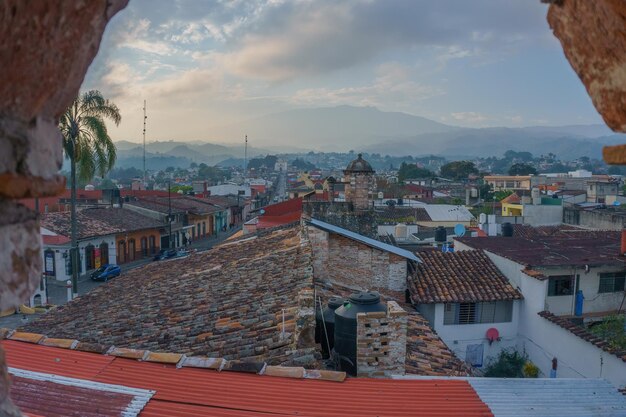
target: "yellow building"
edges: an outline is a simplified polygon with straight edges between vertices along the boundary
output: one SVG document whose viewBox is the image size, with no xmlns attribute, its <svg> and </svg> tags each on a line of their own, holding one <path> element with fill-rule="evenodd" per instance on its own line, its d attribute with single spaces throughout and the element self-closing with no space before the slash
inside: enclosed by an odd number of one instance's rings
<svg viewBox="0 0 626 417">
<path fill-rule="evenodd" d="M 492 176 L 485 176 L 484 181 L 489 184 L 494 191 L 500 191 L 507 190 L 516 191 L 520 190 L 531 191 L 531 175 L 521 176 L 514 176 L 494 175 Z"/>
<path fill-rule="evenodd" d="M 502 216 L 523 216 L 523 206 L 520 197 L 514 193 L 501 200 L 502 212 Z"/>
</svg>

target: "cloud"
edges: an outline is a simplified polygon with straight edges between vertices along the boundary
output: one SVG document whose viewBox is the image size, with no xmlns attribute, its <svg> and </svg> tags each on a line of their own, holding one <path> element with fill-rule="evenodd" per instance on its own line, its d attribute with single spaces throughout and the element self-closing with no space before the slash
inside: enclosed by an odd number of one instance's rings
<svg viewBox="0 0 626 417">
<path fill-rule="evenodd" d="M 129 25 L 126 29 L 118 33 L 116 43 L 118 47 L 124 47 L 148 53 L 160 55 L 169 55 L 173 53 L 173 48 L 164 42 L 153 39 L 149 37 L 150 21 L 146 19 L 142 19 L 137 22 Z"/>
<path fill-rule="evenodd" d="M 475 124 L 483 122 L 488 120 L 489 118 L 481 113 L 475 112 L 454 112 L 450 114 L 453 119 L 462 122 L 471 124 Z"/>
</svg>

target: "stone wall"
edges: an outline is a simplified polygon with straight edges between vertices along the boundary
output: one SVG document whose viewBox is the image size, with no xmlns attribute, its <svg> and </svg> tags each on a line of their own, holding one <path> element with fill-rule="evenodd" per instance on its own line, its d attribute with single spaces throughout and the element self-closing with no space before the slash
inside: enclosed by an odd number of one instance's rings
<svg viewBox="0 0 626 417">
<path fill-rule="evenodd" d="M 305 201 L 303 205 L 303 218 L 314 218 L 368 237 L 377 238 L 377 219 L 373 211 L 355 211 L 354 204 L 347 202 L 311 202 Z"/>
<path fill-rule="evenodd" d="M 387 312 L 357 313 L 357 377 L 387 378 L 393 375 L 405 375 L 407 328 L 408 314 L 394 301 L 388 301 L 387 306 Z"/>
<path fill-rule="evenodd" d="M 313 249 L 314 257 L 313 265 L 315 279 L 319 281 L 329 281 L 355 290 L 402 291 L 406 289 L 407 259 L 391 253 L 373 248 L 357 241 L 335 234 L 325 232 L 312 226 L 308 226 L 308 235 Z"/>
<path fill-rule="evenodd" d="M 564 207 L 563 223 L 589 228 L 604 230 L 612 230 L 621 231 L 626 225 L 626 216 L 622 215 L 615 211 L 609 208 L 600 210 L 584 210 L 574 207 Z"/>
<path fill-rule="evenodd" d="M 353 204 L 355 210 L 367 210 L 372 206 L 369 198 L 369 194 L 372 183 L 373 174 L 367 173 L 352 173 L 345 178 L 346 185 L 345 188 L 345 197 L 347 201 Z"/>
<path fill-rule="evenodd" d="M 39 283 L 42 266 L 40 254 L 41 244 L 37 215 L 17 203 L 17 199 L 53 196 L 62 192 L 65 185 L 65 178 L 58 173 L 63 159 L 61 135 L 57 127 L 58 118 L 77 95 L 87 69 L 97 52 L 107 22 L 127 4 L 128 0 L 95 0 L 78 2 L 74 0 L 25 1 L 20 0 L 4 0 L 0 5 L 0 38 L 4 44 L 0 51 L 0 62 L 5 63 L 0 71 L 0 266 L 0 311 L 12 308 L 24 302 Z M 21 415 L 9 399 L 9 384 L 3 356 L 0 351 L 0 415 L 9 416 Z"/>
</svg>

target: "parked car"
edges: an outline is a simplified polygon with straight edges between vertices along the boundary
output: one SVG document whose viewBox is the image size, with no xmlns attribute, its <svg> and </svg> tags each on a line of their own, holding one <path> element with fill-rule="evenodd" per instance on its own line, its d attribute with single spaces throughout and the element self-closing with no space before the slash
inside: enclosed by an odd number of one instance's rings
<svg viewBox="0 0 626 417">
<path fill-rule="evenodd" d="M 175 249 L 160 249 L 158 253 L 153 257 L 153 261 L 157 261 L 174 257 L 178 254 L 177 253 Z"/>
<path fill-rule="evenodd" d="M 111 278 L 118 277 L 121 273 L 121 269 L 118 265 L 114 265 L 103 265 L 99 268 L 94 271 L 90 276 L 92 280 L 97 281 L 107 281 Z"/>
</svg>

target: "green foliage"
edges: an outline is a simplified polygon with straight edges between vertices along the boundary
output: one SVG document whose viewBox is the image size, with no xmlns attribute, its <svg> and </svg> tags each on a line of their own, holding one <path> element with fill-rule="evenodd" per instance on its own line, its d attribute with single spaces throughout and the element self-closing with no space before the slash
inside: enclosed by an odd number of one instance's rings
<svg viewBox="0 0 626 417">
<path fill-rule="evenodd" d="M 626 350 L 626 332 L 625 328 L 626 322 L 626 316 L 615 314 L 607 317 L 600 323 L 590 327 L 590 331 L 595 335 L 602 338 L 607 341 L 612 348 Z"/>
<path fill-rule="evenodd" d="M 611 175 L 622 175 L 623 171 L 622 167 L 620 166 L 613 165 L 608 168 L 608 174 Z"/>
<path fill-rule="evenodd" d="M 61 116 L 59 122 L 59 129 L 62 133 L 65 156 L 76 163 L 77 176 L 83 180 L 90 180 L 96 173 L 102 177 L 113 168 L 116 158 L 116 147 L 108 133 L 104 119 L 108 119 L 119 125 L 121 118 L 120 112 L 116 105 L 103 98 L 102 94 L 96 90 L 91 90 L 77 97 Z"/>
<path fill-rule="evenodd" d="M 407 179 L 426 178 L 430 178 L 434 177 L 434 173 L 427 169 L 421 168 L 414 164 L 407 164 L 404 162 L 402 162 L 398 174 L 398 180 L 402 182 Z"/>
<path fill-rule="evenodd" d="M 525 163 L 517 163 L 512 165 L 509 169 L 508 174 L 511 175 L 536 175 L 537 171 L 535 167 L 529 164 Z"/>
<path fill-rule="evenodd" d="M 180 185 L 175 185 L 171 187 L 171 193 L 178 193 L 178 191 L 182 191 L 183 193 L 184 194 L 189 192 L 193 190 L 193 188 L 192 186 Z"/>
<path fill-rule="evenodd" d="M 117 189 L 117 187 L 115 183 L 109 179 L 108 178 L 104 178 L 96 188 L 101 190 L 110 189 Z"/>
<path fill-rule="evenodd" d="M 224 171 L 217 167 L 213 166 L 209 166 L 203 163 L 199 165 L 198 170 L 197 179 L 206 180 L 215 183 L 222 180 L 230 178 L 230 172 Z"/>
<path fill-rule="evenodd" d="M 489 362 L 484 374 L 485 377 L 523 378 L 524 376 L 523 369 L 528 360 L 527 355 L 525 354 L 521 354 L 514 349 L 508 349 L 501 351 L 497 358 Z"/>
<path fill-rule="evenodd" d="M 533 160 L 533 156 L 532 153 L 528 152 L 518 152 L 511 150 L 509 150 L 504 153 L 504 159 L 511 161 L 512 160 L 516 159 L 528 162 Z"/>
<path fill-rule="evenodd" d="M 526 378 L 538 378 L 540 371 L 538 367 L 533 363 L 529 361 L 524 364 L 523 371 L 523 373 Z"/>
<path fill-rule="evenodd" d="M 501 201 L 512 194 L 513 194 L 513 191 L 509 190 L 500 190 L 502 191 L 497 191 L 494 193 L 494 197 L 498 200 L 496 201 Z"/>
<path fill-rule="evenodd" d="M 470 174 L 478 174 L 479 172 L 474 163 L 470 161 L 456 161 L 445 164 L 440 168 L 441 176 L 446 178 L 458 180 L 462 179 L 466 179 Z"/>
<path fill-rule="evenodd" d="M 257 170 L 262 169 L 273 170 L 275 165 L 277 161 L 277 157 L 274 155 L 268 155 L 262 158 L 255 158 L 251 159 L 248 163 L 247 168 Z"/>
<path fill-rule="evenodd" d="M 311 163 L 304 160 L 305 159 L 296 158 L 295 160 L 291 162 L 291 166 L 292 165 L 297 169 L 301 170 L 302 171 L 309 171 L 315 169 L 315 165 Z"/>
</svg>

